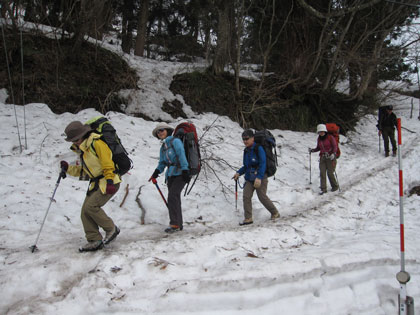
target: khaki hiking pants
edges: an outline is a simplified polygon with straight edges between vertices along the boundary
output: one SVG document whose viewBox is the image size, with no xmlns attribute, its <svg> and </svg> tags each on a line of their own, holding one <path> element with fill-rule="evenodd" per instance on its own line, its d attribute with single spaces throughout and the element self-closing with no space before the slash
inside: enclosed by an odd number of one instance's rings
<svg viewBox="0 0 420 315">
<path fill-rule="evenodd" d="M 105 205 L 114 195 L 106 194 L 101 193 L 100 188 L 86 196 L 81 211 L 81 218 L 87 241 L 95 241 L 102 240 L 102 236 L 99 230 L 99 226 L 106 232 L 111 232 L 114 227 L 114 223 L 110 217 L 108 217 L 104 210 L 101 207 Z M 120 184 L 115 184 L 118 192 Z"/>
<path fill-rule="evenodd" d="M 336 159 L 332 160 L 323 155 L 320 158 L 319 166 L 320 172 L 320 185 L 321 191 L 326 192 L 327 192 L 326 176 L 328 176 L 329 181 L 333 190 L 339 189 L 338 188 L 338 186 L 336 178 L 334 173 L 336 168 L 337 160 Z"/>
<path fill-rule="evenodd" d="M 268 179 L 266 175 L 262 180 L 260 188 L 257 189 L 253 187 L 253 182 L 247 181 L 245 183 L 243 194 L 244 213 L 245 219 L 252 219 L 252 197 L 255 190 L 256 190 L 257 194 L 259 200 L 263 205 L 271 214 L 275 214 L 278 212 L 272 201 L 268 198 L 267 194 Z"/>
</svg>

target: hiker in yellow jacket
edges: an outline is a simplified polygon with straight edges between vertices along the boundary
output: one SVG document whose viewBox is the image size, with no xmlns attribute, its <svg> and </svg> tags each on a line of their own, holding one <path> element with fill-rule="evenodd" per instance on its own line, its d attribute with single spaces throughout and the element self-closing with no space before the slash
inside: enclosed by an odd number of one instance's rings
<svg viewBox="0 0 420 315">
<path fill-rule="evenodd" d="M 113 221 L 105 212 L 102 208 L 112 197 L 118 191 L 121 180 L 119 175 L 115 173 L 115 167 L 112 157 L 112 152 L 106 143 L 101 139 L 99 134 L 92 132 L 91 127 L 83 124 L 79 121 L 73 121 L 65 128 L 66 140 L 73 143 L 72 148 L 80 152 L 81 165 L 70 165 L 65 161 L 60 162 L 61 168 L 65 170 L 67 174 L 77 177 L 82 177 L 86 174 L 90 179 L 89 187 L 81 211 L 81 218 L 85 233 L 88 243 L 79 249 L 80 252 L 89 251 L 94 251 L 102 248 L 104 244 L 108 244 L 116 238 L 120 231 Z M 106 233 L 104 240 L 99 230 L 100 226 Z"/>
</svg>

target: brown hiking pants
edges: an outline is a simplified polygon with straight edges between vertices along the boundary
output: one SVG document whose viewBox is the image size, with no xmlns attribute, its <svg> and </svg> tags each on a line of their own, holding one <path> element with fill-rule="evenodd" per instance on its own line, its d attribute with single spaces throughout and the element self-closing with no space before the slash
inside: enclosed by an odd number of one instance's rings
<svg viewBox="0 0 420 315">
<path fill-rule="evenodd" d="M 247 181 L 245 183 L 243 194 L 244 213 L 245 219 L 252 219 L 252 197 L 255 190 L 257 191 L 257 195 L 259 200 L 264 206 L 271 214 L 275 214 L 278 212 L 272 201 L 268 198 L 267 194 L 268 179 L 266 175 L 262 180 L 260 188 L 256 189 L 253 185 L 253 182 Z"/>
<path fill-rule="evenodd" d="M 87 241 L 95 241 L 102 240 L 102 236 L 99 230 L 99 226 L 106 232 L 111 232 L 114 228 L 114 223 L 110 217 L 108 217 L 104 210 L 101 207 L 105 205 L 114 195 L 106 194 L 102 194 L 100 188 L 86 196 L 81 211 L 81 218 Z M 115 184 L 118 192 L 120 184 Z"/>
<path fill-rule="evenodd" d="M 339 189 L 338 188 L 338 184 L 334 174 L 337 162 L 337 159 L 331 160 L 324 155 L 323 154 L 320 158 L 319 166 L 320 172 L 320 185 L 321 191 L 326 192 L 327 192 L 326 176 L 328 176 L 329 181 L 333 190 Z"/>
</svg>

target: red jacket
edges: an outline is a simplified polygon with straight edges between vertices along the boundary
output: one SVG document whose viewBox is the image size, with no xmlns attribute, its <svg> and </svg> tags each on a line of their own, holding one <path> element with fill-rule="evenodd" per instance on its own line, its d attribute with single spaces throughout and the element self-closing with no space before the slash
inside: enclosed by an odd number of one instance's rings
<svg viewBox="0 0 420 315">
<path fill-rule="evenodd" d="M 320 151 L 320 156 L 325 153 L 332 154 L 333 152 L 336 156 L 337 150 L 337 146 L 336 141 L 332 135 L 328 134 L 327 133 L 327 137 L 323 140 L 322 141 L 320 137 L 318 137 L 317 142 L 317 146 L 314 150 L 314 152 L 316 152 Z"/>
</svg>

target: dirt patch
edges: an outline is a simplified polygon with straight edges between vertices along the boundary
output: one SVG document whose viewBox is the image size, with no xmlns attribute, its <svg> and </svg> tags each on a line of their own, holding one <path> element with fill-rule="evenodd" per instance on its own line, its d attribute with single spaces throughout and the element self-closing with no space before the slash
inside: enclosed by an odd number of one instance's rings
<svg viewBox="0 0 420 315">
<path fill-rule="evenodd" d="M 74 51 L 74 43 L 68 39 L 64 40 L 51 39 L 35 33 L 22 33 L 23 45 L 20 44 L 20 34 L 15 35 L 10 30 L 6 30 L 7 63 L 5 56 L 3 39 L 0 43 L 0 65 L 0 87 L 8 89 L 9 94 L 8 103 L 20 104 L 37 102 L 48 104 L 52 111 L 58 114 L 65 112 L 75 113 L 86 108 L 94 108 L 102 113 L 109 111 L 121 111 L 121 104 L 127 104 L 126 100 L 118 96 L 118 91 L 122 89 L 136 89 L 138 79 L 134 70 L 130 69 L 127 63 L 117 55 L 96 45 L 86 42 L 82 43 L 80 50 Z M 9 76 L 6 65 L 9 65 L 13 90 L 13 96 L 11 93 Z M 21 59 L 22 46 L 23 46 L 23 71 Z M 22 82 L 24 83 L 24 98 L 23 93 Z"/>
<path fill-rule="evenodd" d="M 419 196 L 420 196 L 420 186 L 414 186 L 416 187 L 412 187 L 409 192 L 409 196 L 411 196 L 415 194 Z"/>
<path fill-rule="evenodd" d="M 324 91 L 320 88 L 314 87 L 296 87 L 292 85 L 280 87 L 281 83 L 274 77 L 267 79 L 265 90 L 258 89 L 259 82 L 245 79 L 240 79 L 241 96 L 236 96 L 234 78 L 227 74 L 217 77 L 207 72 L 202 73 L 195 72 L 179 74 L 175 76 L 170 88 L 173 93 L 182 95 L 186 103 L 191 106 L 194 111 L 199 113 L 210 112 L 230 117 L 233 121 L 237 121 L 241 126 L 259 129 L 281 129 L 299 131 L 313 131 L 316 125 L 320 123 L 334 122 L 340 125 L 343 133 L 354 128 L 356 121 L 355 115 L 359 105 L 356 100 L 347 100 L 346 96 L 332 91 Z"/>
</svg>

